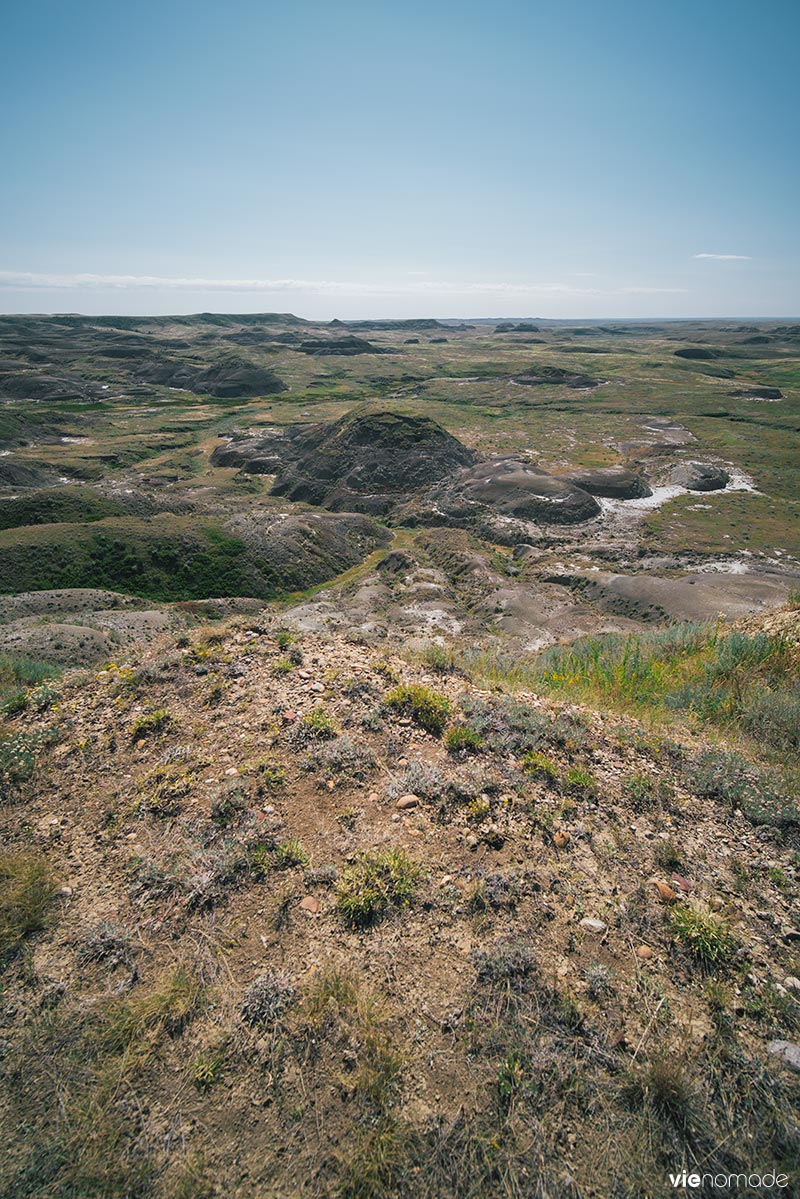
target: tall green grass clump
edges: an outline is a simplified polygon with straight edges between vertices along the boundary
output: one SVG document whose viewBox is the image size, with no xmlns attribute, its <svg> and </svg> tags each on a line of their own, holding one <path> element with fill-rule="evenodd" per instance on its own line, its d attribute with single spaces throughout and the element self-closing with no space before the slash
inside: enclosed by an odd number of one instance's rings
<svg viewBox="0 0 800 1199">
<path fill-rule="evenodd" d="M 708 624 L 682 624 L 647 633 L 630 635 L 614 634 L 583 639 L 571 645 L 552 647 L 528 663 L 481 655 L 472 663 L 472 672 L 500 682 L 504 672 L 510 682 L 563 695 L 584 697 L 639 711 L 679 712 L 739 732 L 777 751 L 788 752 L 800 749 L 800 688 L 795 650 L 786 638 L 761 632 L 749 633 Z"/>
</svg>

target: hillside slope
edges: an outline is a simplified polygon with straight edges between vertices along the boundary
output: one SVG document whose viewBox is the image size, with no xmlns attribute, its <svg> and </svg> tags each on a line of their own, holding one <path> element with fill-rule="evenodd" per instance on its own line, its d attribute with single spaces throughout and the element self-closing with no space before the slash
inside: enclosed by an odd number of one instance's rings
<svg viewBox="0 0 800 1199">
<path fill-rule="evenodd" d="M 163 641 L 138 659 L 37 689 L 3 727 L 0 749 L 3 849 L 0 855 L 2 1114 L 9 1151 L 0 1167 L 0 1192 L 11 1197 L 321 1197 L 654 1196 L 672 1194 L 668 1171 L 782 1172 L 799 1185 L 799 1050 L 800 1010 L 800 817 L 790 798 L 765 811 L 719 798 L 725 750 L 679 724 L 664 732 L 523 691 L 480 688 L 436 649 L 418 660 L 344 639 L 295 638 L 261 613 Z M 780 620 L 796 636 L 800 617 L 789 611 Z"/>
</svg>

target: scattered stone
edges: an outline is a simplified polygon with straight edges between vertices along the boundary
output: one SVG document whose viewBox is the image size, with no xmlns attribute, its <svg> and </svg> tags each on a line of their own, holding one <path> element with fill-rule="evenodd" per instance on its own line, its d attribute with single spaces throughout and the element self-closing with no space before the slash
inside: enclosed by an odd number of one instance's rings
<svg viewBox="0 0 800 1199">
<path fill-rule="evenodd" d="M 420 802 L 419 797 L 411 793 L 408 793 L 401 796 L 397 801 L 395 806 L 401 810 L 407 810 L 419 806 Z"/>
<path fill-rule="evenodd" d="M 320 900 L 314 896 L 306 895 L 300 902 L 300 908 L 310 914 L 317 914 L 320 909 Z"/>
<path fill-rule="evenodd" d="M 607 933 L 608 925 L 599 919 L 586 917 L 580 921 L 580 927 L 591 934 L 601 936 Z"/>
<path fill-rule="evenodd" d="M 637 955 L 640 960 L 650 960 L 653 956 L 653 951 L 648 945 L 640 945 L 636 951 Z"/>
<path fill-rule="evenodd" d="M 662 881 L 654 880 L 654 885 L 658 893 L 661 900 L 666 903 L 674 903 L 678 898 L 677 892 L 667 884 Z"/>
<path fill-rule="evenodd" d="M 504 835 L 496 825 L 493 824 L 488 826 L 483 835 L 483 841 L 488 847 L 496 850 L 502 848 L 506 839 Z"/>
<path fill-rule="evenodd" d="M 788 990 L 798 993 L 800 993 L 800 979 L 795 976 L 787 976 L 783 981 L 783 986 Z"/>
<path fill-rule="evenodd" d="M 800 1073 L 800 1045 L 782 1040 L 777 1040 L 770 1042 L 767 1046 L 768 1052 L 776 1057 L 791 1069 Z"/>
</svg>

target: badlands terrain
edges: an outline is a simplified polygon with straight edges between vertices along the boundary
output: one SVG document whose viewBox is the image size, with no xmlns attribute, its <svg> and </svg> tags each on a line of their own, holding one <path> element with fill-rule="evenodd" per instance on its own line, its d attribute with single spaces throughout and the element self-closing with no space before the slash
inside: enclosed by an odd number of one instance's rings
<svg viewBox="0 0 800 1199">
<path fill-rule="evenodd" d="M 800 773 L 800 501 L 800 324 L 781 322 L 556 323 L 544 320 L 308 322 L 289 314 L 184 317 L 0 316 L 0 1119 L 5 1127 L 0 1193 L 19 1199 L 375 1199 L 379 1196 L 431 1199 L 656 1199 L 674 1192 L 669 1173 L 708 1172 L 704 1195 L 732 1194 L 723 1174 L 774 1172 L 800 1188 Z"/>
</svg>

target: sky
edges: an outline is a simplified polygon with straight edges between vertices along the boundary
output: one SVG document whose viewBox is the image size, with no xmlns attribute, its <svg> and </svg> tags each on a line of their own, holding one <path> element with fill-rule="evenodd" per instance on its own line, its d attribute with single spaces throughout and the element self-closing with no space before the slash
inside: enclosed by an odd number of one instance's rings
<svg viewBox="0 0 800 1199">
<path fill-rule="evenodd" d="M 289 311 L 311 318 L 538 316 L 554 318 L 724 316 L 800 317 L 800 7 L 795 0 L 425 0 L 194 0 L 69 0 L 6 0 L 0 39 L 0 312 L 164 313 Z"/>
</svg>

